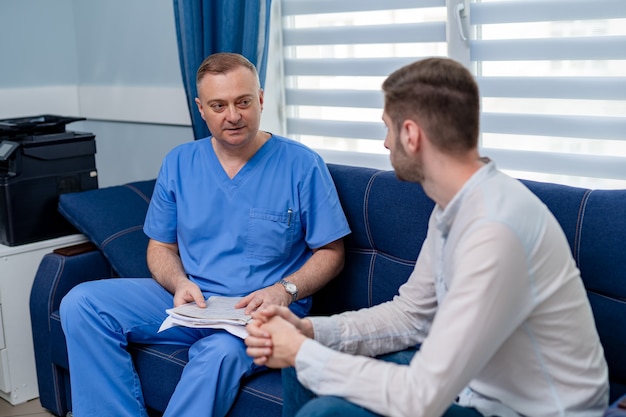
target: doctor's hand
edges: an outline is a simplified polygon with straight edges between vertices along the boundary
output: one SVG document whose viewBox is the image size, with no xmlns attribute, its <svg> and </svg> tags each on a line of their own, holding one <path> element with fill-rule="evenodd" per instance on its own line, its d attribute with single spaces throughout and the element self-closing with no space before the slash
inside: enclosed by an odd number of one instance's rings
<svg viewBox="0 0 626 417">
<path fill-rule="evenodd" d="M 271 305 L 284 306 L 288 306 L 292 300 L 292 296 L 286 292 L 283 286 L 279 284 L 276 284 L 253 292 L 242 298 L 235 306 L 235 308 L 245 308 L 245 314 L 249 315 L 254 311 Z"/>
<path fill-rule="evenodd" d="M 198 285 L 193 282 L 187 278 L 179 280 L 176 284 L 174 294 L 174 308 L 184 304 L 192 302 L 196 302 L 197 305 L 202 308 L 206 307 L 206 302 L 203 294 Z"/>
</svg>

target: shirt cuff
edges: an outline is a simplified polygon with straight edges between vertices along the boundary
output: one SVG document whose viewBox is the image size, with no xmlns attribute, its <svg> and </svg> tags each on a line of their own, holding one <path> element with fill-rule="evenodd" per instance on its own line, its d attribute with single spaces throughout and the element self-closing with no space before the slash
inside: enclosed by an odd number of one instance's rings
<svg viewBox="0 0 626 417">
<path fill-rule="evenodd" d="M 325 346 L 329 347 L 336 350 L 339 350 L 341 339 L 341 332 L 337 320 L 333 317 L 326 317 L 321 316 L 317 317 L 308 317 L 312 324 L 314 335 L 314 340 Z"/>
<path fill-rule="evenodd" d="M 317 341 L 307 338 L 301 346 L 295 358 L 295 366 L 297 373 L 297 377 L 300 383 L 313 392 L 318 393 L 323 381 L 324 371 L 331 357 L 335 353 L 333 350 L 321 345 Z"/>
</svg>

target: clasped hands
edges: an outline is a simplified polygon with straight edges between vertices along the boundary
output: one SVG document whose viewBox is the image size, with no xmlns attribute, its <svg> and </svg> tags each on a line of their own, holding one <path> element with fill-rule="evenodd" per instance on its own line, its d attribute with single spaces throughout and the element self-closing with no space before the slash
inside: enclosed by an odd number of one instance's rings
<svg viewBox="0 0 626 417">
<path fill-rule="evenodd" d="M 308 337 L 312 337 L 312 327 L 310 321 L 306 319 L 301 319 L 285 306 L 270 305 L 262 307 L 251 314 L 253 319 L 246 327 L 249 335 L 245 340 L 247 354 L 253 358 L 255 364 L 267 366 L 271 368 L 283 368 L 295 365 L 295 358 L 302 344 Z"/>
</svg>

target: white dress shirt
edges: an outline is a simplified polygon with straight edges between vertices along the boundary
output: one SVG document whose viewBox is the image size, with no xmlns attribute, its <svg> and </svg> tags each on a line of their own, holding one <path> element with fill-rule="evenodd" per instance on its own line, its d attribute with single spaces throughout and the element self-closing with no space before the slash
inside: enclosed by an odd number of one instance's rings
<svg viewBox="0 0 626 417">
<path fill-rule="evenodd" d="M 436 205 L 429 221 L 429 230 L 412 274 L 393 300 L 371 308 L 328 317 L 312 318 L 316 340 L 305 340 L 295 360 L 299 380 L 316 394 L 339 396 L 379 414 L 392 416 L 439 417 L 458 396 L 460 405 L 476 407 L 484 416 L 601 416 L 608 403 L 608 371 L 587 296 L 564 234 L 555 218 L 541 201 L 518 181 L 503 174 L 490 162 L 474 174 L 443 211 Z M 408 366 L 375 360 L 372 356 L 404 349 L 419 343 L 423 345 Z"/>
</svg>

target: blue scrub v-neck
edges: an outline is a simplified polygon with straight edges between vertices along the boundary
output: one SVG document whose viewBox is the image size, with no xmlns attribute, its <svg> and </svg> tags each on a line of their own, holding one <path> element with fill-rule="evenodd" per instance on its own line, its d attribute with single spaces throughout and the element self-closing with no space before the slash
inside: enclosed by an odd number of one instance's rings
<svg viewBox="0 0 626 417">
<path fill-rule="evenodd" d="M 253 175 L 260 164 L 271 152 L 276 145 L 273 134 L 243 166 L 232 179 L 228 176 L 215 152 L 212 142 L 212 138 L 209 138 L 210 146 L 207 147 L 208 157 L 212 159 L 211 167 L 217 183 L 227 196 L 233 197 L 241 186 Z"/>
</svg>

